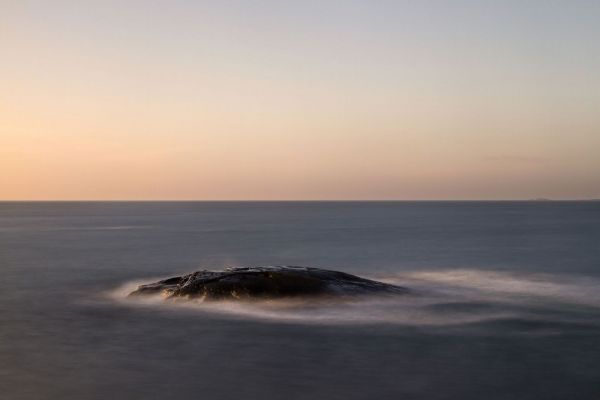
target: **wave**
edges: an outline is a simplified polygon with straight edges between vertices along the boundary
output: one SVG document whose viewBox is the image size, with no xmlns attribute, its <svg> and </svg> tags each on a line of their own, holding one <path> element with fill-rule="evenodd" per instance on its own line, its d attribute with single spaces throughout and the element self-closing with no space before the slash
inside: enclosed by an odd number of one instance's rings
<svg viewBox="0 0 600 400">
<path fill-rule="evenodd" d="M 523 273 L 474 270 L 475 269 L 457 269 L 445 271 L 416 271 L 382 279 L 390 283 L 401 282 L 409 282 L 424 289 L 435 290 L 466 295 L 470 294 L 484 296 L 490 299 L 502 300 L 510 302 L 537 301 L 546 301 L 560 303 L 586 305 L 592 307 L 600 307 L 600 280 L 590 277 L 582 277 L 536 273 Z"/>
<path fill-rule="evenodd" d="M 555 334 L 575 330 L 600 329 L 600 281 L 587 277 L 569 277 L 545 274 L 525 274 L 469 269 L 447 270 L 410 271 L 386 276 L 373 276 L 378 280 L 411 288 L 414 294 L 389 298 L 373 297 L 337 301 L 313 299 L 309 298 L 244 302 L 240 301 L 227 301 L 165 300 L 158 295 L 132 298 L 126 296 L 140 284 L 149 282 L 130 282 L 110 292 L 109 297 L 121 303 L 138 307 L 158 307 L 169 311 L 176 310 L 234 318 L 252 319 L 281 323 L 324 324 L 390 324 L 431 329 L 467 329 L 478 332 L 497 333 Z"/>
</svg>

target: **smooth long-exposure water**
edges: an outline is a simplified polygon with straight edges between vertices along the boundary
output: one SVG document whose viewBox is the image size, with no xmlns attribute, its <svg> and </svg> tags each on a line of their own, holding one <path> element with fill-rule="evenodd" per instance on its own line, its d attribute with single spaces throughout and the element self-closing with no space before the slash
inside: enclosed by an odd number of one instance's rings
<svg viewBox="0 0 600 400">
<path fill-rule="evenodd" d="M 171 398 L 234 399 L 600 399 L 600 202 L 154 202 L 0 203 L 0 399 L 159 399 Z M 415 294 L 393 299 L 372 298 L 351 302 L 316 303 L 308 300 L 249 303 L 166 303 L 160 299 L 138 300 L 125 297 L 136 285 L 204 268 L 220 270 L 226 266 L 297 265 L 334 269 L 409 287 Z"/>
</svg>

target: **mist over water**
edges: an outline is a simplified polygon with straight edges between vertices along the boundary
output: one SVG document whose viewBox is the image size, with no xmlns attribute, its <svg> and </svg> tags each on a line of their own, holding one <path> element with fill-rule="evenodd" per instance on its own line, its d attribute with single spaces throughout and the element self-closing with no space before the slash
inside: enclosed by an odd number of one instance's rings
<svg viewBox="0 0 600 400">
<path fill-rule="evenodd" d="M 600 204 L 595 202 L 500 202 L 234 203 L 0 203 L 0 361 L 0 386 L 7 399 L 138 399 L 179 397 L 296 399 L 311 398 L 345 399 L 382 398 L 447 399 L 598 399 L 600 394 Z M 308 298 L 254 302 L 165 301 L 161 298 L 126 298 L 137 285 L 197 270 L 259 265 L 301 265 L 339 270 L 410 288 L 411 294 L 390 298 L 372 297 L 326 301 Z"/>
<path fill-rule="evenodd" d="M 360 296 L 356 298 L 327 299 L 313 298 L 274 299 L 257 301 L 206 301 L 194 299 L 165 299 L 161 294 L 133 297 L 127 297 L 142 282 L 130 282 L 106 294 L 110 299 L 134 307 L 158 307 L 171 312 L 188 312 L 206 313 L 217 316 L 303 324 L 393 324 L 425 328 L 432 327 L 452 326 L 466 331 L 484 328 L 486 323 L 492 323 L 498 334 L 517 333 L 555 334 L 563 329 L 565 324 L 580 324 L 582 328 L 600 327 L 600 280 L 592 278 L 568 278 L 544 274 L 516 274 L 457 269 L 446 271 L 408 271 L 389 276 L 377 277 L 381 281 L 410 288 L 411 292 L 400 296 Z M 515 321 L 530 321 L 530 329 L 515 326 Z"/>
</svg>

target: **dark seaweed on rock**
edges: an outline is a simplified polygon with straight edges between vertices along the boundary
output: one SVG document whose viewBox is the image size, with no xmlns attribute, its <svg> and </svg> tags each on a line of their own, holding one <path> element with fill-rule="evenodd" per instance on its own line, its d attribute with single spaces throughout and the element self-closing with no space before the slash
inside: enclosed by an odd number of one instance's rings
<svg viewBox="0 0 600 400">
<path fill-rule="evenodd" d="M 161 294 L 167 298 L 197 298 L 205 300 L 267 299 L 306 296 L 349 296 L 369 294 L 384 294 L 391 295 L 408 293 L 406 288 L 362 278 L 342 272 L 315 268 L 288 266 L 271 266 L 267 267 L 252 267 L 230 268 L 220 272 L 203 270 L 141 286 L 129 296 Z"/>
</svg>

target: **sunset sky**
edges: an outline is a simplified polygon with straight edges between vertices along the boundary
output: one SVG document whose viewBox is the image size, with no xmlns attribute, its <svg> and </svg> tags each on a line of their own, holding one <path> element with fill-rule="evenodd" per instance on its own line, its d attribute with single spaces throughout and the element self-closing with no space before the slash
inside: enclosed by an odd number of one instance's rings
<svg viewBox="0 0 600 400">
<path fill-rule="evenodd" d="M 0 200 L 98 200 L 383 199 L 584 199 L 600 197 L 600 1 L 586 1 L 323 1 L 0 1 Z"/>
</svg>

